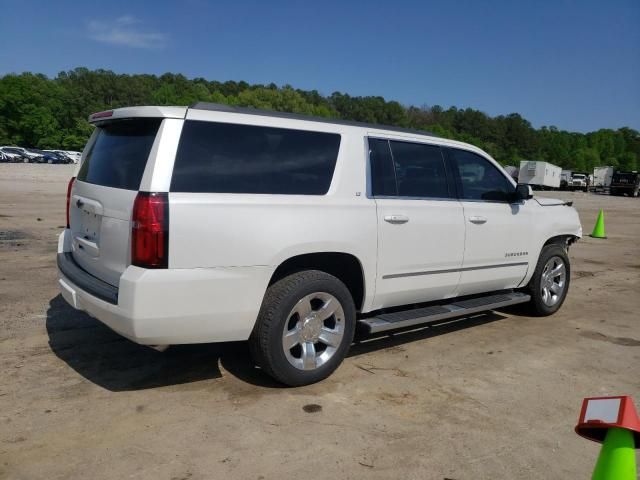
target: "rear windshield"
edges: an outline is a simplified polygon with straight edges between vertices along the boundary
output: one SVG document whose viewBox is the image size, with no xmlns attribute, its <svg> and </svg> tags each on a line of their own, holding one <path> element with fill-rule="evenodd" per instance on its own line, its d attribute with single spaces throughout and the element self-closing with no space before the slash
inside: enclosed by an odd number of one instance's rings
<svg viewBox="0 0 640 480">
<path fill-rule="evenodd" d="M 78 173 L 78 180 L 98 185 L 129 190 L 138 190 L 150 151 L 162 119 L 145 119 L 122 120 L 99 127 L 95 140 L 90 147 Z"/>
<path fill-rule="evenodd" d="M 181 192 L 280 194 L 321 195 L 327 193 L 332 179 L 340 144 L 340 134 L 245 125 L 195 121 L 187 121 L 184 126 L 174 166 L 170 191 Z"/>
</svg>

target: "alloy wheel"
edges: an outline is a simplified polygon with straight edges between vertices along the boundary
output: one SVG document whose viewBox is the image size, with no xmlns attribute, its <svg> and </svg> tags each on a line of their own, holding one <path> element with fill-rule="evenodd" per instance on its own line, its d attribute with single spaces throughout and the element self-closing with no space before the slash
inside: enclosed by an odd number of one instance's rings
<svg viewBox="0 0 640 480">
<path fill-rule="evenodd" d="M 332 358 L 342 343 L 345 331 L 344 310 L 337 298 L 327 292 L 317 292 L 307 295 L 298 301 L 289 314 L 283 330 L 282 343 L 285 355 L 290 364 L 299 370 L 313 370 L 319 368 Z"/>
<path fill-rule="evenodd" d="M 540 285 L 542 300 L 544 304 L 550 307 L 556 305 L 561 298 L 566 287 L 566 267 L 563 259 L 557 256 L 555 256 L 548 260 L 542 272 Z"/>
</svg>

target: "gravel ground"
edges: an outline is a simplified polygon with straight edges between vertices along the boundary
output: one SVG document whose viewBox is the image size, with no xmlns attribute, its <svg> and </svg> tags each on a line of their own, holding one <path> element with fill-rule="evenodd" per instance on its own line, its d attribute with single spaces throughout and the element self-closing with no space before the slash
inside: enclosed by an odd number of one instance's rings
<svg viewBox="0 0 640 480">
<path fill-rule="evenodd" d="M 91 318 L 68 307 L 57 292 L 55 266 L 56 238 L 64 223 L 65 191 L 73 166 L 0 164 L 0 478 L 23 479 L 89 478 L 184 479 L 277 479 L 303 476 L 316 478 L 419 479 L 544 479 L 589 478 L 600 448 L 573 433 L 583 396 L 619 394 L 634 395 L 640 408 L 640 214 L 640 199 L 554 191 L 551 196 L 574 199 L 586 234 L 592 229 L 599 208 L 605 208 L 608 240 L 585 238 L 572 248 L 573 277 L 569 296 L 560 312 L 548 318 L 528 318 L 514 308 L 407 333 L 358 343 L 336 373 L 321 384 L 295 389 L 282 389 L 250 364 L 245 343 L 174 347 L 163 353 L 130 343 Z"/>
</svg>

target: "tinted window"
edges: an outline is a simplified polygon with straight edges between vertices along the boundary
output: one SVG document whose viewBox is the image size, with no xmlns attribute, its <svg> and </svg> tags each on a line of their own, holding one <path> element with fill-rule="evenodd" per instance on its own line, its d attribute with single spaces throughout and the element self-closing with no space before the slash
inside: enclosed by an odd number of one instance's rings
<svg viewBox="0 0 640 480">
<path fill-rule="evenodd" d="M 508 201 L 515 188 L 511 182 L 509 182 L 505 175 L 501 173 L 497 167 L 484 158 L 478 155 L 467 151 L 455 149 L 449 149 L 452 158 L 458 170 L 461 187 L 461 192 L 460 197 L 464 199 L 495 201 Z"/>
<path fill-rule="evenodd" d="M 405 142 L 390 141 L 391 150 L 395 167 L 398 195 L 402 196 L 415 197 L 448 198 L 449 195 L 444 162 L 440 148 L 437 146 Z"/>
<path fill-rule="evenodd" d="M 97 135 L 87 154 L 78 174 L 78 180 L 99 185 L 130 190 L 138 190 L 149 154 L 161 121 L 161 119 L 135 119 L 119 121 L 99 127 Z"/>
<path fill-rule="evenodd" d="M 369 150 L 371 174 L 371 194 L 374 196 L 396 196 L 397 192 L 394 167 L 388 140 L 375 139 L 369 138 Z"/>
<path fill-rule="evenodd" d="M 322 195 L 328 191 L 336 163 L 340 142 L 340 135 L 336 134 L 244 125 L 193 121 L 187 121 L 184 126 L 174 166 L 171 190 L 177 192 L 197 192 Z"/>
</svg>

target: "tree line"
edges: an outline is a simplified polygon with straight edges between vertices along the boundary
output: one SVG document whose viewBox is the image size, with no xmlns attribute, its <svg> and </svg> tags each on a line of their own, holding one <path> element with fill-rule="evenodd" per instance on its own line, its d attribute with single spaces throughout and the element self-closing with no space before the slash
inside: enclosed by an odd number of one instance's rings
<svg viewBox="0 0 640 480">
<path fill-rule="evenodd" d="M 632 128 L 602 129 L 585 134 L 560 130 L 553 126 L 536 129 L 518 113 L 492 117 L 475 109 L 443 108 L 439 106 L 404 106 L 395 101 L 388 101 L 379 96 L 354 97 L 337 91 L 326 97 L 315 90 L 307 91 L 287 86 L 252 84 L 242 81 L 211 81 L 203 78 L 187 79 L 184 75 L 167 73 L 161 76 L 142 74 L 133 75 L 117 74 L 111 71 L 78 68 L 59 74 L 54 78 L 32 73 L 8 74 L 0 77 L 0 144 L 44 148 L 81 149 L 94 128 L 85 121 L 90 113 L 103 110 L 134 105 L 189 105 L 197 101 L 205 101 L 405 127 L 428 131 L 442 137 L 464 141 L 482 148 L 503 164 L 517 165 L 522 159 L 547 161 L 567 169 L 589 171 L 600 165 L 611 165 L 623 170 L 637 170 L 640 166 L 640 133 Z"/>
</svg>

